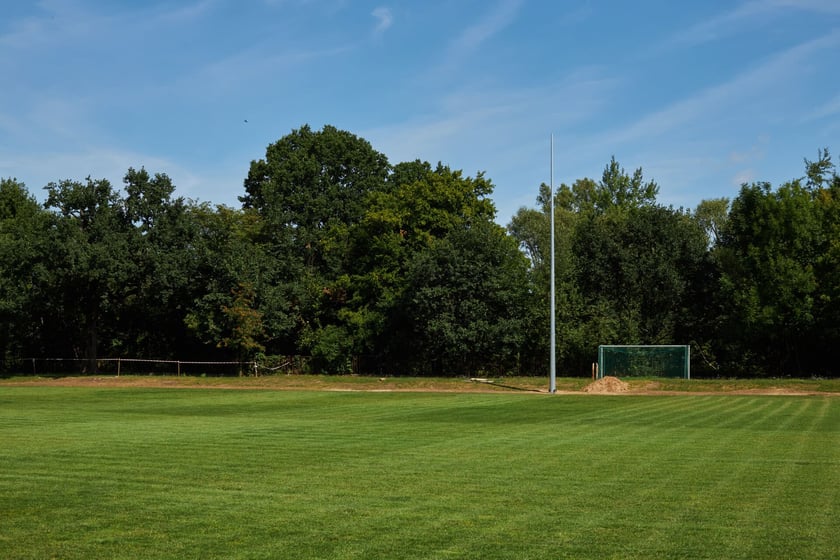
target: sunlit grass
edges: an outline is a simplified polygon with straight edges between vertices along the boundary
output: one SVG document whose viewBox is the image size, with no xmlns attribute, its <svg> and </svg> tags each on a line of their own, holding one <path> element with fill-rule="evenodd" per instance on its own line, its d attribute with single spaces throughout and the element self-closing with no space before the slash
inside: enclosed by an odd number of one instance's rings
<svg viewBox="0 0 840 560">
<path fill-rule="evenodd" d="M 834 558 L 840 550 L 840 534 L 836 529 L 840 491 L 840 401 L 837 397 L 697 396 L 555 396 L 518 392 L 503 394 L 325 392 L 25 387 L 0 386 L 0 558 L 683 558 Z"/>
</svg>

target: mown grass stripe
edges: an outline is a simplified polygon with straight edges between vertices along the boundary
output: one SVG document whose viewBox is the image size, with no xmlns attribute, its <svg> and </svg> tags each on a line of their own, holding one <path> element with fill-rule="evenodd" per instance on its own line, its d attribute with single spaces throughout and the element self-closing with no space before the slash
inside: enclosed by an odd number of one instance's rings
<svg viewBox="0 0 840 560">
<path fill-rule="evenodd" d="M 840 415 L 837 398 L 698 396 L 637 397 L 324 393 L 0 388 L 0 558 L 273 558 L 646 558 L 655 557 L 730 558 L 775 558 L 780 550 L 796 558 L 830 557 L 840 543 L 829 522 L 836 517 Z"/>
</svg>

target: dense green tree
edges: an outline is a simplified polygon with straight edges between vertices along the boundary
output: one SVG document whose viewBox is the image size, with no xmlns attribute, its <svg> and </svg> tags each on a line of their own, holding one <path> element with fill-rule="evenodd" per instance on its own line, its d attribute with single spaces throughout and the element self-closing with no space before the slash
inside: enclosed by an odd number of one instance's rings
<svg viewBox="0 0 840 560">
<path fill-rule="evenodd" d="M 674 344 L 679 325 L 687 312 L 692 282 L 706 252 L 706 238 L 703 230 L 689 215 L 681 211 L 659 206 L 644 206 L 621 212 L 611 211 L 583 222 L 577 230 L 574 251 L 578 260 L 579 274 L 577 281 L 589 307 L 605 313 L 599 317 L 590 317 L 607 327 L 595 338 L 602 343 Z"/>
<path fill-rule="evenodd" d="M 144 169 L 129 169 L 123 179 L 125 192 L 124 203 L 126 217 L 132 224 L 129 250 L 136 270 L 128 282 L 125 304 L 126 309 L 121 318 L 122 337 L 119 350 L 122 354 L 166 358 L 189 355 L 193 352 L 194 343 L 184 324 L 185 317 L 195 296 L 197 265 L 195 250 L 199 231 L 192 207 L 181 197 L 174 197 L 175 186 L 167 175 L 159 173 L 152 176 Z"/>
<path fill-rule="evenodd" d="M 815 203 L 821 220 L 823 237 L 822 248 L 818 253 L 814 265 L 814 274 L 818 284 L 818 293 L 814 299 L 815 331 L 811 340 L 814 344 L 811 349 L 812 355 L 821 357 L 820 362 L 814 368 L 820 373 L 828 373 L 839 374 L 836 364 L 840 363 L 840 353 L 837 342 L 840 338 L 840 272 L 840 178 L 831 166 L 831 177 L 825 177 L 821 187 L 815 194 Z"/>
<path fill-rule="evenodd" d="M 592 211 L 593 207 L 588 202 L 596 184 L 593 180 L 585 179 L 576 181 L 571 187 L 564 184 L 557 189 L 554 202 L 555 222 L 555 281 L 556 291 L 557 361 L 561 368 L 570 372 L 580 369 L 577 364 L 582 334 L 578 324 L 583 302 L 577 282 L 577 261 L 573 251 L 574 233 L 584 213 Z M 535 305 L 531 311 L 531 329 L 528 353 L 535 359 L 531 371 L 547 370 L 549 358 L 551 222 L 551 191 L 548 185 L 542 184 L 537 199 L 538 209 L 521 208 L 513 218 L 507 228 L 531 261 L 529 277 Z"/>
<path fill-rule="evenodd" d="M 219 341 L 218 346 L 233 349 L 240 361 L 248 360 L 256 354 L 264 351 L 265 347 L 261 341 L 265 339 L 265 331 L 262 314 L 254 305 L 255 295 L 254 287 L 247 283 L 241 283 L 232 291 L 233 301 L 231 305 L 223 305 L 221 310 L 228 323 L 226 335 Z"/>
<path fill-rule="evenodd" d="M 347 227 L 357 222 L 365 211 L 364 203 L 369 192 L 383 190 L 389 168 L 387 158 L 373 149 L 368 142 L 348 132 L 327 125 L 320 131 L 313 131 L 308 125 L 294 131 L 267 147 L 265 159 L 252 162 L 245 184 L 246 194 L 240 198 L 244 207 L 256 209 L 266 221 L 271 241 L 290 251 L 289 255 L 302 260 L 307 267 L 326 273 L 340 268 L 341 257 L 339 243 Z"/>
<path fill-rule="evenodd" d="M 824 148 L 818 152 L 818 157 L 816 161 L 811 161 L 806 158 L 804 160 L 806 169 L 805 184 L 808 189 L 821 189 L 830 188 L 831 184 L 836 182 L 838 177 L 835 165 L 832 160 L 828 149 Z"/>
<path fill-rule="evenodd" d="M 703 200 L 699 203 L 694 212 L 694 216 L 702 228 L 706 231 L 708 242 L 710 247 L 717 243 L 728 218 L 730 199 L 724 198 L 709 199 Z"/>
<path fill-rule="evenodd" d="M 40 323 L 46 318 L 41 311 L 45 295 L 44 290 L 50 266 L 47 237 L 50 224 L 50 217 L 27 191 L 24 184 L 12 179 L 0 179 L 0 353 L 0 361 L 12 363 L 23 355 L 37 355 L 40 349 L 41 335 Z"/>
<path fill-rule="evenodd" d="M 518 251 L 516 240 L 506 235 L 501 227 L 488 222 L 479 222 L 470 227 L 453 232 L 429 250 L 416 255 L 409 270 L 409 287 L 404 293 L 405 304 L 400 307 L 413 331 L 408 349 L 416 371 L 440 375 L 518 372 L 521 365 L 521 353 L 527 335 L 532 302 L 527 280 L 527 259 Z"/>
<path fill-rule="evenodd" d="M 628 174 L 613 157 L 598 180 L 586 178 L 558 187 L 554 195 L 555 249 L 550 256 L 552 193 L 547 184 L 540 187 L 535 208 L 520 208 L 505 231 L 496 224 L 491 182 L 480 172 L 472 178 L 448 167 L 417 160 L 391 165 L 363 139 L 328 125 L 318 132 L 304 126 L 267 147 L 265 158 L 251 163 L 240 210 L 184 201 L 167 175 L 129 168 L 122 193 L 103 180 L 65 181 L 48 184 L 43 206 L 16 179 L 0 179 L 0 350 L 3 367 L 22 357 L 85 357 L 92 372 L 99 356 L 195 359 L 250 359 L 262 355 L 310 354 L 312 371 L 435 374 L 540 373 L 548 367 L 549 257 L 556 263 L 558 365 L 563 373 L 587 374 L 599 343 L 692 343 L 695 372 L 764 375 L 836 375 L 840 309 L 840 178 L 827 148 L 805 164 L 805 176 L 774 188 L 765 182 L 742 186 L 738 198 L 703 200 L 692 213 L 657 204 L 658 184 L 643 177 L 641 167 Z"/>
<path fill-rule="evenodd" d="M 734 203 L 715 254 L 722 271 L 720 293 L 728 311 L 726 337 L 729 341 L 729 360 L 737 365 L 768 373 L 804 373 L 809 366 L 804 352 L 815 325 L 815 305 L 819 284 L 815 264 L 823 252 L 823 228 L 811 190 L 796 180 L 774 189 L 767 182 L 744 185 Z"/>
<path fill-rule="evenodd" d="M 693 283 L 703 269 L 707 243 L 704 233 L 698 222 L 685 212 L 663 207 L 656 203 L 658 187 L 654 181 L 645 181 L 640 168 L 630 175 L 612 157 L 599 182 L 582 178 L 571 185 L 560 185 L 555 195 L 555 266 L 557 302 L 557 359 L 562 372 L 585 373 L 596 354 L 598 343 L 675 343 L 678 336 L 688 336 L 681 328 L 690 310 L 694 289 Z M 543 310 L 543 348 L 548 346 L 549 273 L 551 192 L 544 184 L 537 199 L 541 210 L 521 209 L 508 227 L 531 259 L 534 291 L 542 296 L 538 314 Z"/>
<path fill-rule="evenodd" d="M 45 207 L 55 212 L 56 220 L 50 241 L 53 249 L 51 266 L 50 297 L 54 299 L 53 309 L 56 319 L 65 330 L 70 347 L 63 350 L 74 356 L 84 357 L 88 362 L 88 371 L 96 371 L 96 359 L 100 351 L 100 341 L 104 339 L 109 350 L 113 337 L 116 322 L 122 310 L 131 281 L 137 272 L 136 263 L 131 257 L 131 223 L 118 194 L 107 180 L 95 180 L 88 178 L 83 182 L 67 180 L 48 184 Z"/>
<path fill-rule="evenodd" d="M 628 208 L 655 205 L 659 189 L 658 185 L 653 181 L 644 181 L 642 168 L 637 168 L 631 176 L 618 163 L 613 156 L 603 171 L 601 180 L 593 189 L 590 181 L 585 180 L 576 184 L 572 191 L 577 195 L 576 199 L 585 199 L 599 212 L 604 212 L 613 207 Z M 581 201 L 578 207 L 585 208 Z"/>
<path fill-rule="evenodd" d="M 227 352 L 226 358 L 235 359 L 253 358 L 255 354 L 264 350 L 271 353 L 296 353 L 295 329 L 301 321 L 299 305 L 301 287 L 288 278 L 284 262 L 273 257 L 267 245 L 258 242 L 263 226 L 261 217 L 254 210 L 237 210 L 222 206 L 200 205 L 191 210 L 199 231 L 192 249 L 196 263 L 194 282 L 196 286 L 194 298 L 185 317 L 185 323 L 195 337 L 212 348 L 217 348 Z"/>
<path fill-rule="evenodd" d="M 296 286 L 294 304 L 298 314 L 296 342 L 299 351 L 321 357 L 342 355 L 352 344 L 336 333 L 343 330 L 339 314 L 344 305 L 344 292 L 336 286 L 347 272 L 349 232 L 364 216 L 369 194 L 385 190 L 390 167 L 386 157 L 373 149 L 368 142 L 348 132 L 327 125 L 319 132 L 305 125 L 267 147 L 265 159 L 253 161 L 245 185 L 246 194 L 241 199 L 244 208 L 256 210 L 263 221 L 261 240 L 269 254 L 281 262 Z M 327 360 L 330 364 L 347 363 L 343 356 Z M 341 340 L 341 351 L 336 349 L 336 340 Z"/>
<path fill-rule="evenodd" d="M 462 172 L 440 164 L 435 168 L 424 162 L 398 163 L 389 179 L 390 186 L 386 190 L 369 193 L 368 209 L 360 221 L 351 231 L 351 247 L 348 271 L 335 293 L 341 297 L 343 306 L 340 315 L 348 334 L 355 342 L 353 349 L 356 353 L 375 355 L 380 363 L 404 363 L 407 346 L 414 335 L 413 327 L 407 320 L 405 292 L 410 288 L 412 263 L 454 233 L 493 222 L 495 209 L 489 198 L 493 184 L 480 173 L 473 177 L 465 177 Z"/>
<path fill-rule="evenodd" d="M 520 249 L 529 259 L 534 270 L 543 270 L 550 254 L 543 254 L 550 245 L 548 241 L 550 234 L 550 222 L 542 211 L 536 209 L 521 207 L 508 224 L 508 232 L 518 241 Z"/>
</svg>

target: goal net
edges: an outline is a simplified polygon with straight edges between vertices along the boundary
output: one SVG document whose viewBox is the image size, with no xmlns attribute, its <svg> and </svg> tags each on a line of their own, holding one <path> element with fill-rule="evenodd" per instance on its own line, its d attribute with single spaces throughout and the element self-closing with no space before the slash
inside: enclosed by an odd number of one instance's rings
<svg viewBox="0 0 840 560">
<path fill-rule="evenodd" d="M 649 377 L 690 378 L 690 345 L 600 345 L 598 352 L 598 376 L 631 377 Z"/>
</svg>

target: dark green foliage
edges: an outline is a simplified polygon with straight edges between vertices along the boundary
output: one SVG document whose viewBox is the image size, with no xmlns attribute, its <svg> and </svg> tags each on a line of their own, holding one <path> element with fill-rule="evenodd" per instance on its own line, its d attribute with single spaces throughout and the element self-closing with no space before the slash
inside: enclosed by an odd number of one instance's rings
<svg viewBox="0 0 840 560">
<path fill-rule="evenodd" d="M 520 327 L 531 308 L 521 296 L 528 293 L 527 261 L 493 219 L 496 210 L 488 197 L 493 186 L 480 172 L 474 179 L 440 164 L 434 169 L 427 163 L 415 162 L 397 165 L 389 178 L 390 190 L 369 197 L 369 208 L 359 225 L 352 230 L 353 254 L 352 275 L 347 277 L 348 304 L 342 316 L 364 346 L 357 350 L 375 354 L 382 369 L 398 372 L 464 374 L 481 370 L 506 371 L 518 369 L 522 347 L 511 341 L 525 339 Z"/>
<path fill-rule="evenodd" d="M 409 284 L 404 296 L 404 324 L 411 327 L 407 356 L 413 361 L 413 369 L 421 373 L 444 374 L 451 372 L 470 374 L 489 372 L 496 374 L 520 370 L 520 354 L 525 342 L 532 311 L 531 296 L 528 287 L 526 261 L 513 240 L 505 235 L 501 227 L 488 223 L 481 224 L 453 233 L 429 251 L 419 254 L 409 268 Z"/>
<path fill-rule="evenodd" d="M 124 204 L 127 217 L 132 226 L 130 254 L 136 270 L 129 282 L 131 293 L 124 302 L 126 308 L 120 317 L 121 345 L 114 350 L 122 354 L 174 358 L 187 354 L 195 342 L 183 323 L 198 288 L 195 283 L 198 265 L 195 250 L 198 245 L 200 232 L 194 208 L 180 197 L 173 197 L 175 186 L 165 174 L 150 175 L 145 169 L 135 170 L 130 168 L 124 177 L 125 193 Z"/>
<path fill-rule="evenodd" d="M 85 182 L 66 180 L 48 185 L 45 207 L 55 213 L 55 225 L 51 230 L 49 294 L 55 313 L 50 319 L 66 333 L 60 338 L 64 343 L 56 348 L 60 356 L 84 357 L 88 362 L 88 371 L 96 371 L 96 358 L 100 352 L 100 341 L 109 347 L 109 341 L 119 339 L 115 325 L 122 306 L 132 294 L 131 280 L 138 274 L 137 263 L 132 257 L 132 225 L 118 194 L 107 180 L 94 180 L 88 177 Z"/>
<path fill-rule="evenodd" d="M 315 372 L 438 375 L 541 373 L 548 370 L 551 191 L 547 184 L 539 188 L 536 208 L 521 208 L 505 231 L 496 224 L 492 182 L 480 172 L 470 177 L 445 165 L 416 160 L 392 165 L 364 139 L 328 125 L 318 132 L 305 125 L 268 146 L 264 159 L 252 161 L 239 210 L 180 199 L 168 175 L 129 168 L 120 191 L 105 180 L 64 181 L 48 184 L 43 207 L 15 179 L 0 180 L 0 351 L 6 372 L 23 357 L 85 358 L 88 371 L 96 371 L 96 357 L 170 358 L 196 360 L 251 359 L 255 356 L 304 356 Z M 692 371 L 699 375 L 837 375 L 840 305 L 840 181 L 828 150 L 820 150 L 816 161 L 805 160 L 805 176 L 777 187 L 764 183 L 744 185 L 736 199 L 703 200 L 692 213 L 658 204 L 659 185 L 644 178 L 640 168 L 628 174 L 613 157 L 598 180 L 583 178 L 557 188 L 554 200 L 558 367 L 566 374 L 588 375 L 599 344 L 692 344 Z"/>
<path fill-rule="evenodd" d="M 1 179 L 0 184 L 0 353 L 0 364 L 30 353 L 40 351 L 37 334 L 38 324 L 48 317 L 48 306 L 45 300 L 47 293 L 47 281 L 52 264 L 49 258 L 51 219 L 27 191 L 24 185 L 12 179 Z"/>
<path fill-rule="evenodd" d="M 775 190 L 767 183 L 744 185 L 735 200 L 721 238 L 715 250 L 715 257 L 721 271 L 719 296 L 726 311 L 723 323 L 729 343 L 724 352 L 728 351 L 727 359 L 736 363 L 745 357 L 756 372 L 767 374 L 825 374 L 837 368 L 832 359 L 835 340 L 825 329 L 836 323 L 832 301 L 837 289 L 834 255 L 837 241 L 835 190 L 831 184 L 826 188 L 814 169 L 809 169 L 809 184 L 803 185 L 799 180 L 786 183 Z M 820 173 L 832 168 L 823 162 Z"/>
<path fill-rule="evenodd" d="M 578 259 L 578 285 L 585 300 L 597 309 L 599 302 L 605 302 L 613 315 L 615 327 L 600 338 L 604 344 L 673 344 L 677 327 L 684 318 L 693 279 L 706 251 L 706 239 L 700 226 L 683 212 L 659 206 L 645 206 L 591 216 L 582 222 L 576 232 L 573 250 Z"/>
<path fill-rule="evenodd" d="M 556 194 L 555 206 L 581 213 L 603 213 L 614 208 L 628 209 L 655 205 L 659 187 L 654 181 L 644 181 L 642 169 L 637 167 L 632 176 L 628 175 L 613 156 L 603 172 L 601 180 L 597 182 L 589 178 L 576 180 L 571 187 L 562 184 Z M 545 192 L 541 191 L 538 202 L 546 209 L 550 194 L 547 188 Z"/>
<path fill-rule="evenodd" d="M 375 151 L 368 142 L 350 133 L 328 126 L 317 132 L 305 125 L 269 146 L 264 160 L 253 161 L 245 185 L 246 194 L 241 199 L 246 210 L 255 209 L 261 219 L 258 251 L 276 260 L 281 275 L 272 285 L 285 284 L 285 303 L 272 296 L 274 311 L 284 308 L 295 316 L 293 329 L 283 341 L 275 339 L 269 351 L 294 350 L 290 353 L 309 353 L 322 358 L 327 371 L 346 371 L 353 343 L 345 336 L 340 342 L 337 333 L 345 331 L 339 315 L 345 304 L 345 292 L 339 285 L 347 272 L 349 255 L 354 251 L 350 245 L 350 230 L 362 220 L 370 195 L 386 190 L 386 180 L 390 167 L 385 156 Z"/>
<path fill-rule="evenodd" d="M 652 181 L 644 181 L 641 168 L 629 176 L 613 158 L 605 170 L 601 182 L 583 178 L 570 186 L 560 185 L 555 198 L 555 256 L 557 304 L 557 357 L 561 371 L 588 374 L 599 344 L 680 344 L 695 295 L 695 281 L 700 275 L 707 252 L 707 239 L 701 226 L 689 213 L 657 205 L 655 198 L 659 187 Z M 531 258 L 535 292 L 542 294 L 542 304 L 538 309 L 548 310 L 548 301 L 551 192 L 544 184 L 537 199 L 542 211 L 521 209 L 508 228 Z M 543 324 L 548 326 L 549 316 L 544 312 Z M 543 334 L 542 347 L 548 347 L 547 337 Z"/>
<path fill-rule="evenodd" d="M 196 263 L 192 282 L 195 287 L 193 299 L 189 303 L 184 320 L 191 333 L 208 346 L 220 349 L 230 349 L 222 355 L 229 359 L 251 358 L 257 351 L 268 350 L 274 353 L 294 353 L 295 328 L 298 323 L 298 308 L 303 300 L 302 291 L 293 272 L 301 269 L 288 267 L 287 261 L 272 254 L 270 245 L 260 242 L 264 222 L 254 210 L 237 210 L 221 206 L 214 208 L 202 206 L 190 210 L 199 232 L 192 249 L 192 257 Z"/>
<path fill-rule="evenodd" d="M 707 232 L 708 241 L 710 246 L 714 245 L 720 238 L 722 230 L 728 220 L 730 200 L 726 198 L 718 198 L 700 201 L 693 215 L 700 225 Z"/>
<path fill-rule="evenodd" d="M 368 142 L 347 132 L 328 126 L 317 132 L 312 131 L 309 126 L 304 126 L 268 146 L 264 160 L 253 161 L 245 185 L 246 194 L 241 199 L 245 208 L 255 208 L 269 225 L 268 236 L 274 244 L 289 252 L 288 257 L 302 260 L 306 266 L 328 275 L 333 274 L 340 268 L 341 258 L 334 244 L 340 243 L 347 227 L 357 222 L 364 214 L 367 193 L 384 189 L 389 166 L 385 156 L 375 151 Z"/>
</svg>

